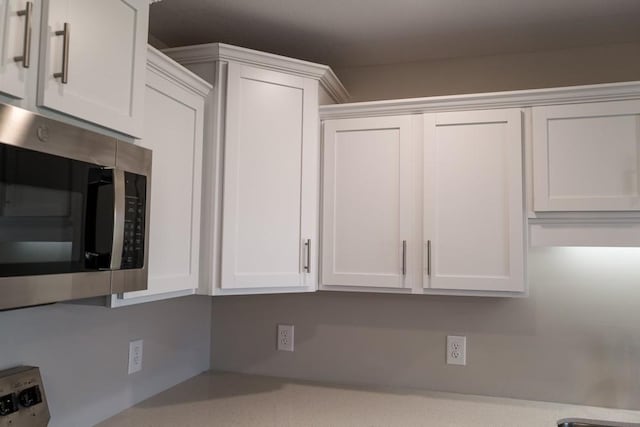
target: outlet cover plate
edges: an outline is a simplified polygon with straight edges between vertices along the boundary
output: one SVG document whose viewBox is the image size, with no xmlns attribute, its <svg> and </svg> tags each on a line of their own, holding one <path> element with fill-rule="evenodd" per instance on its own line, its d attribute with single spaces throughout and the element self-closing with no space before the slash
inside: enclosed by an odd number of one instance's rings
<svg viewBox="0 0 640 427">
<path fill-rule="evenodd" d="M 448 364 L 453 365 L 466 365 L 466 336 L 447 336 L 446 349 L 447 347 L 447 355 L 446 359 Z"/>
<path fill-rule="evenodd" d="M 277 331 L 277 349 L 280 351 L 285 351 L 294 352 L 294 326 L 292 325 L 278 324 Z"/>
<path fill-rule="evenodd" d="M 142 370 L 143 344 L 143 340 L 138 340 L 129 342 L 129 353 L 128 374 L 132 374 L 138 372 Z"/>
</svg>

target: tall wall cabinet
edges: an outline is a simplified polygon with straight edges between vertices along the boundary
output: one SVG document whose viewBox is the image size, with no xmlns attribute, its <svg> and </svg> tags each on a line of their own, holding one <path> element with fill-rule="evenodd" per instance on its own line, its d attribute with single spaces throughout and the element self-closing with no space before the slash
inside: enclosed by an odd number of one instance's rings
<svg viewBox="0 0 640 427">
<path fill-rule="evenodd" d="M 320 98 L 343 101 L 347 94 L 329 67 L 221 44 L 208 44 L 165 50 L 167 54 L 211 83 L 214 89 L 207 106 L 207 119 L 204 175 L 202 252 L 200 293 L 214 295 L 316 291 L 318 282 L 320 154 L 318 107 Z"/>
<path fill-rule="evenodd" d="M 146 78 L 144 135 L 138 144 L 153 151 L 153 162 L 151 192 L 151 207 L 149 245 L 148 290 L 114 295 L 109 299 L 112 307 L 193 294 L 197 291 L 199 279 L 199 271 L 201 208 L 202 162 L 205 101 L 211 86 L 155 49 L 149 47 Z"/>
</svg>

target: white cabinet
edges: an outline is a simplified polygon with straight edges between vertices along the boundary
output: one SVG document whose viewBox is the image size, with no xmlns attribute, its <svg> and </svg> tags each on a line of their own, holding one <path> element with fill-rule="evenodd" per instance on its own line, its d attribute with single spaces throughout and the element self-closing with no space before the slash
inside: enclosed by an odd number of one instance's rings
<svg viewBox="0 0 640 427">
<path fill-rule="evenodd" d="M 294 292 L 312 292 L 317 290 L 319 262 L 319 195 L 320 191 L 319 94 L 327 101 L 342 102 L 348 95 L 329 67 L 321 65 L 223 44 L 214 43 L 166 50 L 167 54 L 214 85 L 207 104 L 204 159 L 202 256 L 199 294 L 220 295 Z"/>
<path fill-rule="evenodd" d="M 524 219 L 522 157 L 522 126 L 521 111 L 517 109 L 428 114 L 424 115 L 424 197 L 423 201 L 424 267 L 423 286 L 428 289 L 439 290 L 520 292 L 525 291 L 524 252 Z"/>
<path fill-rule="evenodd" d="M 15 98 L 23 99 L 26 95 L 26 84 L 28 76 L 27 70 L 32 64 L 36 64 L 32 38 L 34 19 L 34 2 L 23 0 L 0 0 L 0 92 Z"/>
<path fill-rule="evenodd" d="M 533 207 L 536 212 L 630 211 L 640 211 L 640 100 L 631 100 L 580 104 L 536 107 L 532 108 L 533 152 Z"/>
<path fill-rule="evenodd" d="M 408 256 L 417 252 L 419 245 L 413 219 L 415 204 L 414 192 L 415 184 L 414 171 L 416 140 L 412 127 L 412 116 L 390 116 L 392 117 L 328 120 L 323 123 L 324 162 L 323 169 L 323 226 L 322 259 L 322 289 L 330 289 L 334 287 L 397 288 L 410 289 L 414 257 Z"/>
<path fill-rule="evenodd" d="M 43 5 L 43 14 L 40 45 L 40 60 L 37 104 L 41 106 L 135 137 L 141 137 L 144 102 L 144 88 L 149 2 L 145 0 L 44 0 Z"/>
<path fill-rule="evenodd" d="M 233 289 L 304 287 L 315 289 L 317 282 L 319 146 L 317 109 L 317 84 L 314 80 L 231 62 L 228 67 L 224 175 L 221 284 L 222 290 Z"/>
<path fill-rule="evenodd" d="M 145 130 L 140 145 L 153 151 L 149 236 L 149 277 L 147 290 L 122 294 L 111 298 L 112 307 L 195 293 L 198 286 L 199 274 L 202 162 L 205 98 L 211 88 L 208 84 L 152 48 L 149 48 L 145 100 Z"/>
</svg>

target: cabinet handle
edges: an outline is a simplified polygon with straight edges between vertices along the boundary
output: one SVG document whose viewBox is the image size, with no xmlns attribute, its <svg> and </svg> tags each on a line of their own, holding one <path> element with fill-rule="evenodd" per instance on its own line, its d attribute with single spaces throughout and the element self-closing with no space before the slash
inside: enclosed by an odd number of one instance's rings
<svg viewBox="0 0 640 427">
<path fill-rule="evenodd" d="M 431 240 L 428 240 L 426 244 L 427 250 L 427 276 L 430 277 L 431 275 Z"/>
<path fill-rule="evenodd" d="M 402 275 L 405 276 L 406 274 L 406 264 L 407 258 L 406 256 L 407 244 L 406 240 L 403 240 L 402 243 Z"/>
<path fill-rule="evenodd" d="M 306 252 L 306 263 L 303 268 L 305 272 L 310 273 L 311 271 L 311 239 L 307 239 L 304 244 Z"/>
<path fill-rule="evenodd" d="M 15 62 L 22 62 L 23 68 L 30 68 L 31 44 L 32 25 L 31 23 L 32 17 L 33 3 L 29 0 L 25 5 L 25 9 L 18 11 L 16 15 L 25 17 L 24 31 L 23 38 L 23 54 L 20 56 L 15 56 L 14 59 Z"/>
<path fill-rule="evenodd" d="M 63 36 L 62 68 L 61 72 L 54 73 L 53 76 L 55 78 L 61 78 L 62 85 L 68 83 L 69 57 L 70 26 L 69 23 L 64 23 L 64 29 L 60 31 L 56 31 L 54 34 L 57 36 Z"/>
</svg>

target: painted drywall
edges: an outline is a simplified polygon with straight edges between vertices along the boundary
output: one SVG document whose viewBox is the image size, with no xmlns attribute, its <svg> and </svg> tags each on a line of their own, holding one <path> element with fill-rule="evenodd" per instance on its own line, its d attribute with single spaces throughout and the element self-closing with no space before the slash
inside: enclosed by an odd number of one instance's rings
<svg viewBox="0 0 640 427">
<path fill-rule="evenodd" d="M 411 63 L 336 69 L 336 73 L 351 95 L 353 102 L 388 99 L 513 90 L 640 80 L 640 42 L 580 48 L 505 55 L 437 60 Z"/>
<path fill-rule="evenodd" d="M 22 364 L 40 366 L 52 417 L 50 427 L 91 426 L 167 388 L 209 369 L 211 309 L 210 298 L 192 296 L 115 309 L 89 305 L 59 304 L 4 312 L 0 313 L 0 370 Z M 143 371 L 127 376 L 128 342 L 137 339 L 144 339 Z"/>
<path fill-rule="evenodd" d="M 640 248 L 536 248 L 531 250 L 529 261 L 530 298 L 512 299 L 326 292 L 314 294 L 298 294 L 213 298 L 213 369 L 345 383 L 394 386 L 634 409 L 640 409 L 640 266 Z M 445 342 L 447 334 L 467 336 L 467 367 L 445 365 Z M 276 327 L 278 323 L 295 324 L 295 349 L 293 353 L 276 351 Z"/>
</svg>

